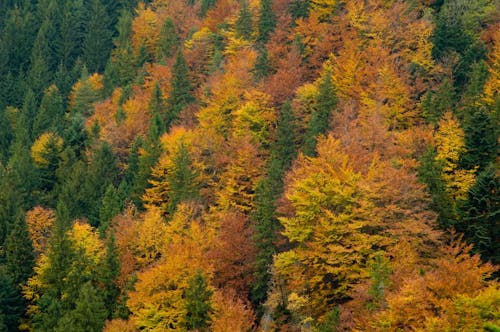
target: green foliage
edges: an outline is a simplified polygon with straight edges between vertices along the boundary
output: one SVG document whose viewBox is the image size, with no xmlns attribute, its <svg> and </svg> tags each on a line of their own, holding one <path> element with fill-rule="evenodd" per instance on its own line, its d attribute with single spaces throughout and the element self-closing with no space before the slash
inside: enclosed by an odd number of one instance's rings
<svg viewBox="0 0 500 332">
<path fill-rule="evenodd" d="M 190 279 L 188 288 L 185 291 L 185 296 L 186 302 L 185 307 L 186 311 L 185 322 L 185 328 L 188 330 L 203 330 L 209 327 L 210 320 L 210 316 L 213 311 L 211 301 L 211 297 L 213 293 L 209 288 L 209 286 L 205 278 L 199 269 L 194 276 Z"/>
<path fill-rule="evenodd" d="M 169 108 L 169 112 L 165 124 L 167 130 L 171 125 L 178 117 L 180 112 L 188 105 L 194 101 L 194 97 L 191 92 L 192 88 L 189 76 L 189 70 L 181 50 L 179 50 L 177 54 L 176 62 L 174 62 L 171 83 L 171 88 L 170 95 L 167 101 Z"/>
<path fill-rule="evenodd" d="M 64 128 L 65 121 L 65 111 L 62 98 L 58 88 L 54 85 L 52 85 L 46 90 L 41 102 L 39 110 L 33 125 L 33 138 L 37 138 L 44 132 L 49 131 L 53 131 L 54 133 L 61 134 Z"/>
<path fill-rule="evenodd" d="M 5 241 L 5 264 L 6 272 L 10 277 L 12 281 L 15 285 L 20 285 L 26 282 L 28 278 L 32 275 L 32 271 L 34 264 L 34 256 L 32 242 L 30 238 L 26 222 L 24 218 L 24 214 L 20 214 L 16 219 L 14 223 L 11 227 L 11 230 Z"/>
<path fill-rule="evenodd" d="M 460 212 L 462 218 L 456 226 L 457 230 L 464 233 L 466 239 L 470 242 L 474 244 L 474 250 L 479 253 L 485 261 L 490 261 L 496 264 L 500 264 L 500 245 L 497 240 L 500 235 L 500 194 L 500 177 L 498 173 L 498 165 L 490 164 L 477 176 L 475 185 L 469 191 L 466 203 L 461 207 Z"/>
<path fill-rule="evenodd" d="M 111 20 L 104 4 L 99 0 L 92 0 L 90 4 L 89 13 L 89 19 L 83 43 L 83 59 L 88 69 L 92 72 L 102 72 L 104 69 L 109 57 L 112 33 L 111 26 Z"/>
<path fill-rule="evenodd" d="M 217 0 L 201 0 L 200 9 L 200 16 L 201 18 L 205 17 L 208 11 L 209 10 L 216 5 Z"/>
<path fill-rule="evenodd" d="M 235 24 L 235 32 L 237 37 L 245 39 L 250 40 L 252 35 L 253 29 L 252 14 L 248 8 L 248 4 L 246 0 L 243 0 L 241 6 L 241 8 L 237 20 Z"/>
<path fill-rule="evenodd" d="M 318 135 L 326 134 L 329 127 L 329 122 L 331 114 L 335 109 L 337 104 L 336 89 L 332 81 L 331 73 L 328 69 L 324 74 L 319 83 L 318 90 L 318 96 L 315 102 L 315 108 L 312 114 L 306 130 L 304 141 L 304 145 L 302 150 L 305 155 L 311 156 L 315 155 L 316 144 Z"/>
<path fill-rule="evenodd" d="M 176 54 L 180 45 L 180 40 L 172 20 L 169 16 L 163 24 L 160 33 L 158 45 L 159 45 L 158 54 L 157 58 L 161 60 L 163 56 L 169 58 Z"/>
<path fill-rule="evenodd" d="M 256 80 L 260 80 L 266 77 L 271 74 L 272 74 L 273 69 L 271 65 L 271 63 L 268 57 L 268 53 L 266 48 L 265 50 L 265 48 L 260 51 L 256 61 L 255 66 L 253 70 L 253 74 Z"/>
<path fill-rule="evenodd" d="M 268 41 L 270 35 L 274 30 L 276 26 L 276 17 L 272 9 L 272 0 L 260 0 L 260 8 L 258 24 L 258 36 L 257 41 L 264 44 Z"/>
<path fill-rule="evenodd" d="M 0 331 L 4 332 L 11 331 L 16 331 L 18 328 L 20 318 L 24 310 L 24 303 L 17 287 L 8 275 L 4 268 L 0 267 Z"/>
</svg>

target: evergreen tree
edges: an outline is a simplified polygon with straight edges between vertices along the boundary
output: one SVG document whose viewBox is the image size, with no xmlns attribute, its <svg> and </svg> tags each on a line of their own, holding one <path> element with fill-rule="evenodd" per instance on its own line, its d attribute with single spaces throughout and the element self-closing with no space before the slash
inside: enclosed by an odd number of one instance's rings
<svg viewBox="0 0 500 332">
<path fill-rule="evenodd" d="M 111 41 L 112 36 L 111 21 L 105 5 L 99 0 L 92 0 L 90 4 L 89 15 L 89 20 L 86 33 L 83 44 L 83 59 L 88 69 L 92 72 L 102 72 L 104 69 L 110 54 L 112 42 Z"/>
<path fill-rule="evenodd" d="M 266 48 L 263 48 L 259 53 L 259 54 L 256 60 L 255 66 L 253 69 L 253 74 L 255 78 L 255 79 L 260 80 L 266 77 L 272 73 L 273 69 L 271 65 L 270 60 L 268 57 L 268 53 Z"/>
<path fill-rule="evenodd" d="M 252 14 L 249 9 L 247 1 L 243 0 L 241 6 L 242 6 L 239 13 L 237 20 L 235 24 L 235 32 L 237 37 L 245 39 L 250 41 L 253 31 Z"/>
<path fill-rule="evenodd" d="M 308 16 L 309 12 L 310 1 L 308 0 L 292 0 L 289 5 L 289 11 L 293 19 L 295 20 L 299 18 L 304 18 Z"/>
<path fill-rule="evenodd" d="M 217 0 L 201 0 L 200 9 L 200 18 L 204 18 L 209 10 L 216 5 Z"/>
<path fill-rule="evenodd" d="M 153 117 L 158 116 L 161 118 L 166 116 L 165 114 L 166 110 L 166 107 L 164 99 L 161 91 L 159 82 L 157 82 L 154 87 L 149 104 L 149 109 Z"/>
<path fill-rule="evenodd" d="M 106 231 L 113 217 L 114 217 L 121 211 L 123 203 L 123 199 L 117 189 L 112 185 L 114 184 L 109 184 L 104 194 L 100 211 L 100 216 L 99 229 L 101 234 L 105 234 Z"/>
<path fill-rule="evenodd" d="M 119 171 L 117 164 L 117 159 L 109 144 L 103 142 L 96 150 L 92 156 L 92 160 L 89 166 L 87 176 L 85 177 L 84 190 L 84 195 L 86 203 L 84 211 L 89 219 L 89 223 L 95 227 L 99 226 L 99 220 L 102 204 L 102 200 L 104 196 L 105 192 L 109 185 L 117 183 Z"/>
<path fill-rule="evenodd" d="M 115 243 L 115 237 L 113 232 L 110 232 L 106 242 L 106 256 L 103 262 L 103 266 L 100 272 L 100 281 L 104 287 L 103 300 L 108 313 L 107 317 L 111 318 L 114 313 L 117 303 L 118 296 L 120 295 L 120 290 L 115 282 L 120 272 L 120 264 L 118 250 Z"/>
<path fill-rule="evenodd" d="M 55 85 L 51 85 L 46 91 L 42 99 L 39 110 L 33 125 L 33 138 L 38 138 L 42 133 L 50 130 L 57 134 L 61 134 L 64 128 L 64 118 L 65 112 L 62 97 L 58 89 Z"/>
<path fill-rule="evenodd" d="M 210 320 L 210 316 L 213 311 L 211 301 L 211 297 L 213 293 L 209 288 L 207 281 L 199 269 L 189 282 L 189 287 L 185 290 L 186 308 L 187 311 L 185 319 L 185 328 L 188 330 L 203 330 L 209 327 Z"/>
<path fill-rule="evenodd" d="M 467 168 L 472 168 L 478 165 L 480 170 L 484 169 L 488 164 L 496 159 L 499 151 L 498 140 L 500 129 L 493 118 L 497 116 L 493 113 L 493 117 L 483 108 L 476 108 L 467 120 L 464 128 L 466 153 L 462 157 L 464 166 Z"/>
<path fill-rule="evenodd" d="M 106 307 L 101 295 L 92 284 L 91 282 L 87 282 L 82 286 L 75 304 L 75 309 L 67 313 L 59 321 L 54 331 L 59 332 L 63 332 L 68 331 L 68 328 L 75 332 L 95 332 L 102 331 L 107 315 Z"/>
<path fill-rule="evenodd" d="M 173 170 L 167 176 L 167 180 L 169 184 L 170 191 L 169 192 L 169 205 L 166 211 L 171 215 L 173 215 L 179 203 L 186 200 L 194 199 L 198 197 L 198 183 L 197 179 L 198 175 L 196 171 L 192 167 L 192 163 L 191 158 L 184 144 L 181 142 L 179 149 L 176 153 L 173 159 Z"/>
<path fill-rule="evenodd" d="M 20 285 L 27 281 L 28 278 L 32 275 L 32 271 L 34 264 L 34 256 L 32 242 L 30 238 L 24 215 L 23 213 L 19 213 L 5 242 L 5 263 L 6 271 L 15 285 Z"/>
<path fill-rule="evenodd" d="M 7 110 L 1 109 L 0 112 L 0 164 L 6 164 L 8 160 L 11 142 L 13 141 L 14 135 L 12 128 L 11 122 L 7 114 Z"/>
<path fill-rule="evenodd" d="M 194 101 L 194 97 L 191 92 L 191 83 L 189 77 L 189 73 L 188 66 L 180 49 L 177 54 L 176 61 L 173 66 L 173 70 L 171 82 L 171 88 L 170 95 L 167 101 L 169 109 L 165 125 L 167 130 L 169 129 L 171 125 L 178 117 L 182 109 Z"/>
<path fill-rule="evenodd" d="M 0 267 L 0 331 L 5 332 L 18 330 L 19 322 L 24 310 L 24 302 L 18 289 L 3 267 Z"/>
<path fill-rule="evenodd" d="M 317 136 L 326 133 L 329 127 L 329 122 L 330 116 L 337 104 L 336 90 L 331 78 L 331 74 L 330 71 L 326 71 L 319 84 L 318 90 L 318 95 L 315 109 L 312 114 L 306 130 L 304 142 L 303 153 L 309 156 L 315 155 Z"/>
<path fill-rule="evenodd" d="M 276 215 L 275 201 L 281 195 L 283 188 L 282 176 L 290 166 L 297 153 L 297 147 L 295 143 L 296 132 L 295 125 L 295 120 L 290 102 L 287 101 L 282 107 L 277 125 L 276 138 L 271 148 L 271 159 L 267 178 L 261 180 L 256 189 L 255 197 L 256 205 L 256 210 L 252 217 L 255 222 L 254 240 L 258 249 L 256 261 L 255 280 L 252 290 L 251 296 L 253 303 L 259 306 L 259 315 L 263 314 L 261 305 L 266 301 L 269 285 L 271 280 L 270 267 L 273 261 L 273 257 L 277 252 L 276 244 L 281 227 Z"/>
<path fill-rule="evenodd" d="M 260 10 L 258 24 L 258 37 L 257 41 L 264 44 L 268 41 L 270 35 L 274 30 L 276 26 L 276 17 L 272 9 L 272 0 L 260 0 Z"/>
<path fill-rule="evenodd" d="M 500 177 L 498 173 L 498 165 L 490 164 L 477 176 L 475 185 L 469 190 L 467 202 L 461 208 L 461 213 L 462 218 L 456 226 L 457 230 L 464 233 L 467 240 L 474 244 L 474 251 L 480 253 L 483 260 L 490 261 L 495 264 L 500 264 L 500 244 L 498 240 L 500 236 Z"/>
<path fill-rule="evenodd" d="M 160 33 L 158 45 L 159 45 L 157 58 L 160 60 L 164 57 L 170 58 L 176 53 L 180 45 L 180 40 L 174 25 L 174 23 L 170 17 L 168 17 L 163 24 Z"/>
</svg>

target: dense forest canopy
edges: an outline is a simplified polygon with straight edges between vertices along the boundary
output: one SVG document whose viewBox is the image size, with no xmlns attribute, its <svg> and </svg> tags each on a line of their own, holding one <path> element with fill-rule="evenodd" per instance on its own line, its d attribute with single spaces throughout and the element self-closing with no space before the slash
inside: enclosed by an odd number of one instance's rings
<svg viewBox="0 0 500 332">
<path fill-rule="evenodd" d="M 170 331 L 500 331 L 500 146 L 500 3 L 496 0 L 151 0 L 8 0 L 0 2 L 0 331 Z"/>
</svg>

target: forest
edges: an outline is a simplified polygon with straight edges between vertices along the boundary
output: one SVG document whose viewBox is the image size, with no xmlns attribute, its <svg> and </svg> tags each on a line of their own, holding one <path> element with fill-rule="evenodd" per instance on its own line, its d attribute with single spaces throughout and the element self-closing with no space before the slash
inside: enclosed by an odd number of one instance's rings
<svg viewBox="0 0 500 332">
<path fill-rule="evenodd" d="M 195 331 L 386 332 L 500 332 L 500 0 L 148 0 L 0 0 L 0 331 L 81 332 Z"/>
</svg>

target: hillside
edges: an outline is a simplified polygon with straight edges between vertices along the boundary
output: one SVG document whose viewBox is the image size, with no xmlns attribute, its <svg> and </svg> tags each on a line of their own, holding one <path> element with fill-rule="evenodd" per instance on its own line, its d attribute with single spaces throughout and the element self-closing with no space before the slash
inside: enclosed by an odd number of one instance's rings
<svg viewBox="0 0 500 332">
<path fill-rule="evenodd" d="M 255 331 L 500 331 L 500 84 L 500 3 L 496 0 L 151 0 L 12 0 L 0 2 L 0 331 L 215 331 L 222 332 Z"/>
</svg>

